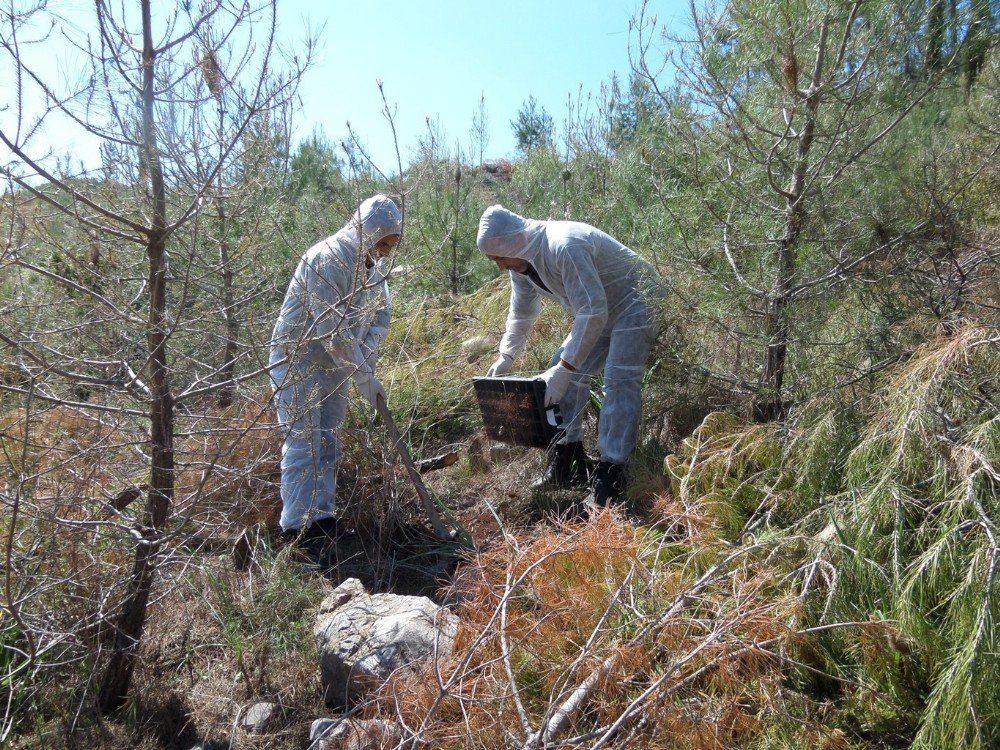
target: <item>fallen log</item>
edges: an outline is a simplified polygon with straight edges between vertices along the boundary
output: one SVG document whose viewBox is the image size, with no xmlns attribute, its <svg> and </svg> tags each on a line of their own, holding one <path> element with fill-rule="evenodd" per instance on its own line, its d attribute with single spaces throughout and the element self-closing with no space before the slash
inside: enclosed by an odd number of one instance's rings
<svg viewBox="0 0 1000 750">
<path fill-rule="evenodd" d="M 459 459 L 459 454 L 455 450 L 441 455 L 416 462 L 416 466 L 418 473 L 423 474 L 445 468 L 454 465 Z"/>
</svg>

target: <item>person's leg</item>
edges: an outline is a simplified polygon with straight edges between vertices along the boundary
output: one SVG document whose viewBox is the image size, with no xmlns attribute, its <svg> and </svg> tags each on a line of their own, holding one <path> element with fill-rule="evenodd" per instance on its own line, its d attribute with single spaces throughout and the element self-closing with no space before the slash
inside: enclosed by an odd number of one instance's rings
<svg viewBox="0 0 1000 750">
<path fill-rule="evenodd" d="M 324 434 L 321 429 L 323 390 L 317 368 L 309 362 L 295 362 L 271 370 L 275 383 L 275 402 L 278 420 L 284 434 L 281 462 L 281 485 L 282 509 L 280 524 L 284 532 L 300 530 L 319 517 L 319 509 L 333 504 L 328 494 L 329 474 L 324 468 Z"/>
<path fill-rule="evenodd" d="M 611 332 L 609 349 L 604 369 L 604 392 L 598 428 L 598 447 L 601 461 L 624 465 L 635 449 L 641 413 L 641 391 L 647 358 L 658 329 L 645 304 L 635 302 L 616 322 Z"/>
<path fill-rule="evenodd" d="M 612 330 L 609 350 L 604 370 L 604 394 L 598 428 L 598 447 L 600 459 L 593 473 L 591 499 L 596 506 L 604 506 L 623 497 L 626 484 L 625 465 L 636 447 L 641 413 L 641 389 L 647 359 L 658 328 L 644 303 L 636 302 L 618 318 Z"/>
<path fill-rule="evenodd" d="M 341 451 L 341 429 L 346 418 L 350 385 L 350 368 L 337 368 L 324 373 L 323 382 L 325 394 L 320 405 L 320 451 L 319 474 L 317 484 L 317 502 L 313 510 L 310 522 L 335 516 L 336 507 L 337 473 Z"/>
</svg>

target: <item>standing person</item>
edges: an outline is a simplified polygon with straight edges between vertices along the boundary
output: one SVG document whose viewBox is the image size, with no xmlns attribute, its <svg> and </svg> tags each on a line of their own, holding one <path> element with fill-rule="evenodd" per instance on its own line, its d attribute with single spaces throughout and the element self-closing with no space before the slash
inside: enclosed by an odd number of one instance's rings
<svg viewBox="0 0 1000 750">
<path fill-rule="evenodd" d="M 270 364 L 278 421 L 284 435 L 281 460 L 282 538 L 298 541 L 316 563 L 325 563 L 337 536 L 335 502 L 341 426 L 346 416 L 348 392 L 352 378 L 360 393 L 374 406 L 377 397 L 385 398 L 385 391 L 374 373 L 376 353 L 389 330 L 390 300 L 385 265 L 382 261 L 402 238 L 402 215 L 394 202 L 382 194 L 366 199 L 341 230 L 311 247 L 302 257 L 292 277 L 272 336 Z"/>
<path fill-rule="evenodd" d="M 598 429 L 599 462 L 590 477 L 592 503 L 601 507 L 622 497 L 625 481 L 625 465 L 636 445 L 641 403 L 641 385 L 650 348 L 659 327 L 657 308 L 665 293 L 653 266 L 609 235 L 585 223 L 566 221 L 541 221 L 526 219 L 498 205 L 490 206 L 481 217 L 477 240 L 478 249 L 509 274 L 513 291 L 499 358 L 487 372 L 488 377 L 510 373 L 515 358 L 523 351 L 543 298 L 557 299 L 573 316 L 572 326 L 558 354 L 558 361 L 540 376 L 545 383 L 545 406 L 558 403 L 564 419 L 564 434 L 551 451 L 547 471 L 533 486 L 585 484 L 589 477 L 583 443 L 583 411 L 589 396 L 591 379 L 603 366 L 604 394 Z"/>
</svg>

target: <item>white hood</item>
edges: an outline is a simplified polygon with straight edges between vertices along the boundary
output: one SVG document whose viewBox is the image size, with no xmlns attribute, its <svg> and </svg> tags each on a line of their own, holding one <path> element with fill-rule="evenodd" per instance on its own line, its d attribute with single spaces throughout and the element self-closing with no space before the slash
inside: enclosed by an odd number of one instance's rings
<svg viewBox="0 0 1000 750">
<path fill-rule="evenodd" d="M 396 204 L 385 195 L 377 194 L 363 201 L 350 220 L 341 230 L 341 234 L 347 234 L 363 252 L 367 252 L 384 237 L 395 234 L 402 234 L 402 216 Z"/>
<path fill-rule="evenodd" d="M 498 204 L 489 207 L 481 216 L 477 238 L 477 247 L 483 253 L 489 256 L 523 259 L 533 263 L 541 250 L 547 245 L 545 222 L 523 218 Z"/>
</svg>

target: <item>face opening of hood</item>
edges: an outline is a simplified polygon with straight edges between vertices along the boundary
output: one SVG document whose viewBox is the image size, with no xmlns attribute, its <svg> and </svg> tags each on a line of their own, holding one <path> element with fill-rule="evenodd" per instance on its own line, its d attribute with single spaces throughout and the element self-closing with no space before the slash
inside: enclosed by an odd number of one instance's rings
<svg viewBox="0 0 1000 750">
<path fill-rule="evenodd" d="M 370 252 L 376 243 L 389 235 L 402 235 L 402 215 L 395 202 L 387 196 L 382 194 L 378 194 L 363 201 L 353 215 L 350 222 L 345 228 L 359 236 L 361 249 L 365 252 Z"/>
<path fill-rule="evenodd" d="M 531 263 L 545 242 L 545 231 L 543 222 L 524 218 L 498 204 L 488 207 L 481 217 L 477 237 L 477 247 L 484 255 L 527 260 Z"/>
</svg>

